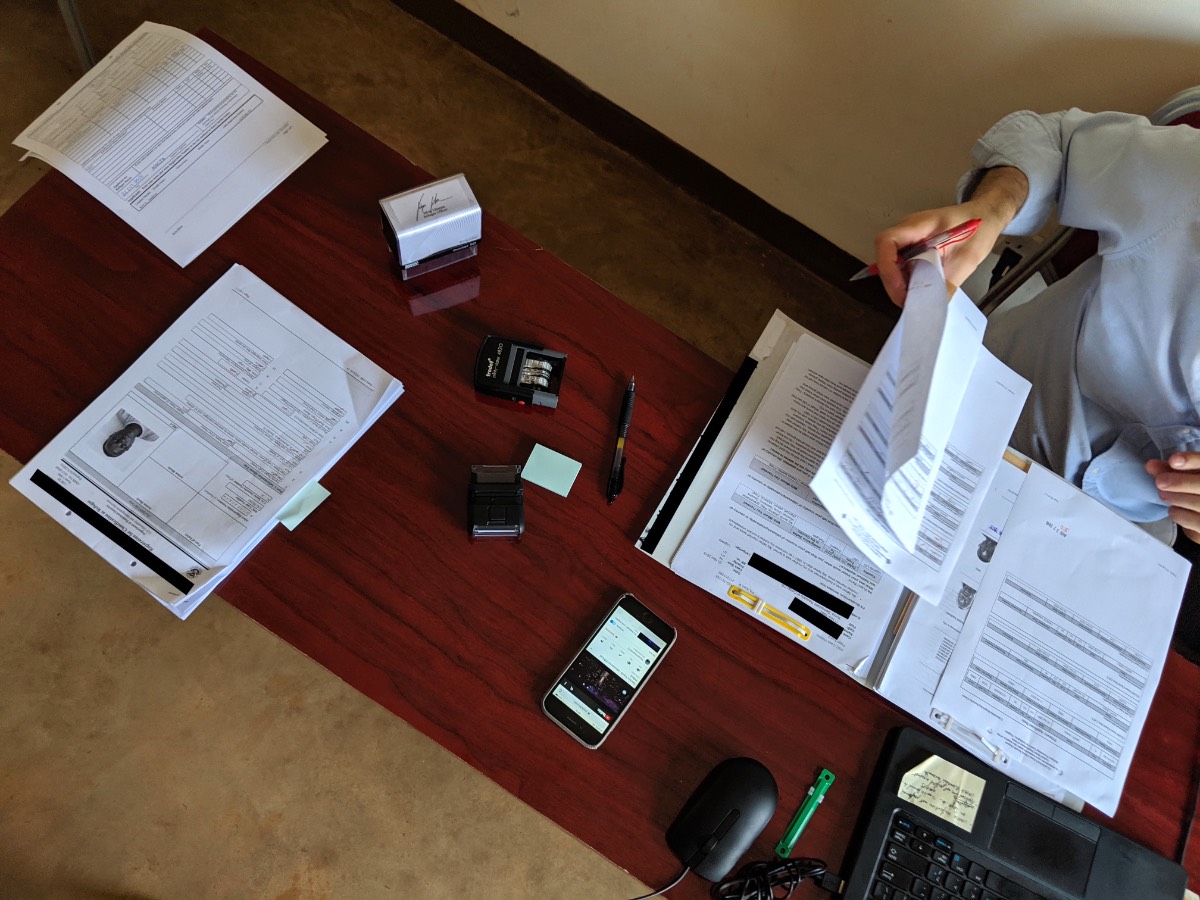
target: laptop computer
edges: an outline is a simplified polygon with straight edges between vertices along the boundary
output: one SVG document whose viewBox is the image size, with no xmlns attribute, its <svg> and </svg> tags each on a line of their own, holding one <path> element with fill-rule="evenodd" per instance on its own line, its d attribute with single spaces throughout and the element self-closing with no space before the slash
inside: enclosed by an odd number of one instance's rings
<svg viewBox="0 0 1200 900">
<path fill-rule="evenodd" d="M 1013 781 L 962 750 L 912 727 L 896 729 L 889 737 L 859 819 L 852 858 L 842 889 L 843 900 L 1159 900 L 1183 900 L 1187 879 L 1185 869 L 1105 827 Z"/>
</svg>

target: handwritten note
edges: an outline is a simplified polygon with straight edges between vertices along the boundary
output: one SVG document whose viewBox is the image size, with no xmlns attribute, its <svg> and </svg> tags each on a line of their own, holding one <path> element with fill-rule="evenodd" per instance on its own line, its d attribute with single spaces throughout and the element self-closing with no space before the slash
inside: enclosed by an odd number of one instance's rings
<svg viewBox="0 0 1200 900">
<path fill-rule="evenodd" d="M 899 797 L 968 832 L 972 831 L 985 784 L 985 780 L 937 756 L 932 756 L 909 771 L 902 777 L 898 793 Z"/>
</svg>

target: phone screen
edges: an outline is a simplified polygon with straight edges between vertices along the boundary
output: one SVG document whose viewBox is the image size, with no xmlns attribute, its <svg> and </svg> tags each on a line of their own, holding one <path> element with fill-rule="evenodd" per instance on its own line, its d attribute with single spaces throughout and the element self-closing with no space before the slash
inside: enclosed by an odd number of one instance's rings
<svg viewBox="0 0 1200 900">
<path fill-rule="evenodd" d="M 595 635 L 559 679 L 551 694 L 588 725 L 603 735 L 620 714 L 670 642 L 654 633 L 622 606 L 617 606 Z"/>
</svg>

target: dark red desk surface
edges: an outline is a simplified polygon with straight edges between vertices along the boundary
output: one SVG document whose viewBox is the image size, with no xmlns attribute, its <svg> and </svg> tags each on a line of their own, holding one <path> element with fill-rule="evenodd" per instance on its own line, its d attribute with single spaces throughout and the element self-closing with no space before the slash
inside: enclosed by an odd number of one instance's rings
<svg viewBox="0 0 1200 900">
<path fill-rule="evenodd" d="M 759 758 L 781 785 L 780 809 L 753 851 L 765 858 L 822 765 L 839 778 L 797 850 L 840 864 L 883 737 L 908 717 L 738 611 L 708 596 L 634 549 L 635 540 L 723 392 L 731 373 L 489 215 L 479 257 L 435 278 L 403 284 L 389 262 L 379 227 L 378 199 L 432 177 L 220 39 L 207 38 L 329 134 L 330 142 L 195 262 L 181 270 L 61 175 L 49 173 L 0 222 L 0 297 L 6 322 L 0 336 L 5 383 L 0 446 L 26 461 L 115 378 L 236 260 L 406 383 L 406 393 L 322 481 L 333 494 L 295 533 L 277 529 L 225 583 L 220 596 L 643 880 L 660 886 L 678 869 L 663 832 L 697 782 L 718 760 L 738 754 Z M 633 590 L 679 628 L 679 641 L 645 693 L 600 752 L 582 749 L 541 715 L 537 701 L 559 669 L 622 589 Z M 1200 735 L 1200 670 L 1171 654 L 1113 826 L 1168 857 L 1178 857 L 1194 791 Z M 523 462 L 536 441 L 584 463 L 569 499 L 527 487 L 528 536 L 519 544 L 469 544 L 464 527 L 466 485 L 470 464 Z M 479 402 L 469 383 L 476 349 L 487 332 L 531 339 L 569 354 L 560 410 L 545 415 Z M 609 508 L 603 494 L 620 396 L 630 374 L 637 376 L 638 394 L 624 494 Z M 466 291 L 477 277 L 478 299 L 414 316 L 409 301 L 456 281 Z M 693 877 L 671 895 L 702 896 L 705 886 Z M 1200 856 L 1193 847 L 1189 871 L 1200 876 Z"/>
</svg>

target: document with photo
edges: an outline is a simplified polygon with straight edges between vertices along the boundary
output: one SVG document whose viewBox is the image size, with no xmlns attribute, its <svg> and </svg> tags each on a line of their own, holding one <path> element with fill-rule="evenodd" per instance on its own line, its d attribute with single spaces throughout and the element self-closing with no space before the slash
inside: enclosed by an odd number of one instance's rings
<svg viewBox="0 0 1200 900">
<path fill-rule="evenodd" d="M 176 28 L 147 22 L 126 38 L 15 139 L 15 144 L 60 170 L 180 265 L 186 266 L 327 141 L 324 134 L 223 55 L 198 38 Z"/>
<path fill-rule="evenodd" d="M 404 390 L 399 382 L 241 266 L 234 266 L 185 312 L 148 350 L 12 479 L 12 485 L 182 619 L 187 616 L 273 527 L 288 503 L 332 466 Z"/>
<path fill-rule="evenodd" d="M 1020 765 L 1051 780 L 1111 816 L 1115 813 L 1136 745 L 1161 676 L 1190 565 L 1170 548 L 1049 471 L 1034 464 L 1027 475 L 931 702 L 938 714 L 990 744 L 998 768 Z"/>
</svg>

